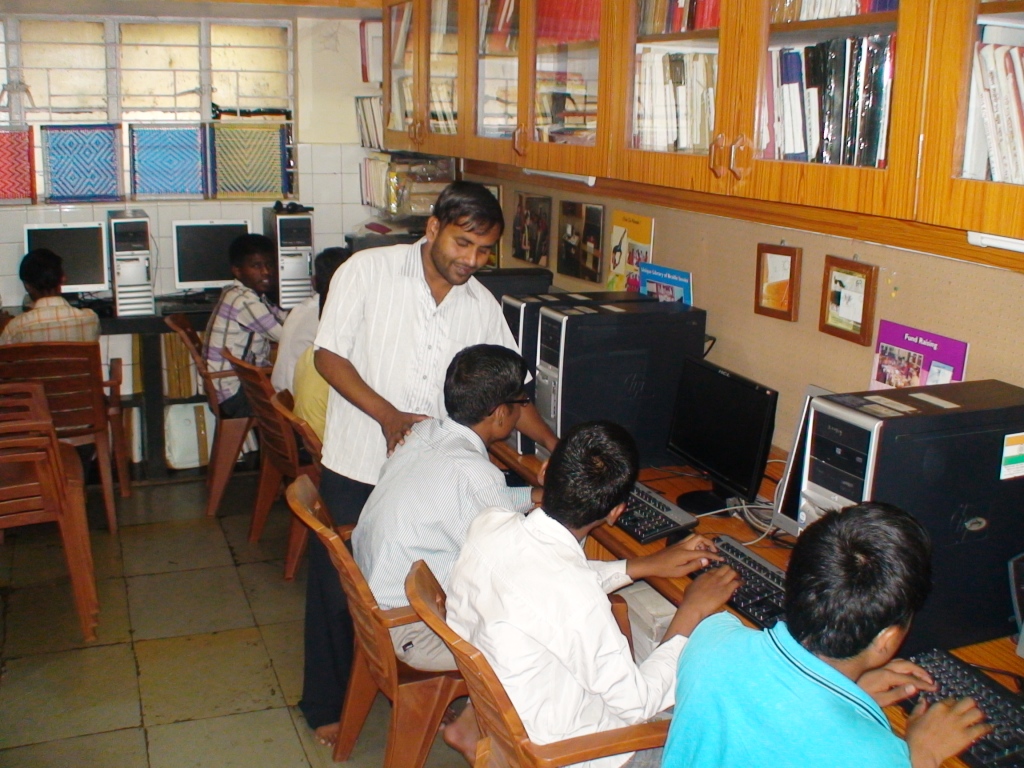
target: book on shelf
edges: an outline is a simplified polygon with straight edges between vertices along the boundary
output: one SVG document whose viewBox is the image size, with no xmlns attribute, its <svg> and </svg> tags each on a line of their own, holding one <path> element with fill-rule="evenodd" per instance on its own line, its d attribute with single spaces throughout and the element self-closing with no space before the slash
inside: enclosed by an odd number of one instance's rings
<svg viewBox="0 0 1024 768">
<path fill-rule="evenodd" d="M 1024 185 L 1024 48 L 1024 28 L 1015 25 L 991 24 L 981 27 L 980 41 L 976 43 L 972 64 L 971 92 L 965 135 L 963 177 Z"/>
<path fill-rule="evenodd" d="M 355 96 L 357 121 L 360 135 L 361 146 L 373 149 L 383 149 L 382 97 L 378 96 Z"/>
<path fill-rule="evenodd" d="M 717 54 L 686 52 L 667 53 L 644 47 L 637 55 L 635 86 L 637 95 L 634 111 L 632 147 L 657 151 L 702 151 L 707 149 L 714 124 L 714 92 L 717 75 Z"/>
<path fill-rule="evenodd" d="M 394 69 L 404 69 L 408 37 L 413 13 L 412 2 L 406 2 L 392 7 L 391 11 L 392 27 L 392 65 Z"/>
<path fill-rule="evenodd" d="M 762 158 L 795 160 L 867 167 L 885 167 L 891 100 L 895 34 L 837 38 L 801 48 L 770 49 L 770 64 L 761 100 L 759 151 Z"/>
</svg>

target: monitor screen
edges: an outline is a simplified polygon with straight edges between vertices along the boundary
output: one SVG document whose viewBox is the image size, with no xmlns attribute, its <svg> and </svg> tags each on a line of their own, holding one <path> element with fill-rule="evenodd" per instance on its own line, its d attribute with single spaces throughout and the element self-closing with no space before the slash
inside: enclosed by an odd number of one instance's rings
<svg viewBox="0 0 1024 768">
<path fill-rule="evenodd" d="M 806 388 L 797 428 L 783 474 L 777 486 L 773 506 L 772 525 L 791 535 L 796 536 L 812 521 L 800 519 L 800 496 L 807 441 L 807 427 L 811 401 L 814 397 L 831 394 L 831 391 L 812 384 Z"/>
<path fill-rule="evenodd" d="M 65 281 L 62 291 L 68 293 L 106 290 L 110 288 L 106 241 L 106 226 L 100 222 L 78 222 L 80 223 L 25 225 L 25 252 L 43 248 L 51 250 L 62 258 Z"/>
<path fill-rule="evenodd" d="M 250 232 L 250 222 L 245 220 L 219 221 L 173 221 L 173 235 L 175 274 L 175 288 L 180 289 L 196 289 L 219 288 L 232 281 L 233 277 L 229 260 L 229 248 L 234 239 Z"/>
<path fill-rule="evenodd" d="M 755 501 L 764 472 L 773 434 L 778 392 L 730 371 L 696 358 L 685 358 L 671 423 L 668 450 L 687 464 L 708 474 L 713 484 L 713 490 L 683 494 L 678 501 L 679 506 L 693 513 L 708 512 L 725 508 L 730 497 L 746 502 Z"/>
</svg>

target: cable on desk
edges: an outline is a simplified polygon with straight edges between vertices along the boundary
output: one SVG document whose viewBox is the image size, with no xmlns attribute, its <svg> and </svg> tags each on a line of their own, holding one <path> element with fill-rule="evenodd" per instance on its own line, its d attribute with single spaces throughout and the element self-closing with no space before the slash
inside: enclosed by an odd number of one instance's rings
<svg viewBox="0 0 1024 768">
<path fill-rule="evenodd" d="M 1012 680 L 1019 690 L 1013 693 L 1020 695 L 1024 694 L 1024 677 L 1011 671 L 1000 668 L 992 667 L 972 662 L 964 662 L 977 669 L 986 672 L 1007 676 Z"/>
<path fill-rule="evenodd" d="M 769 528 L 763 532 L 760 536 L 750 541 L 746 542 L 740 542 L 744 546 L 749 547 L 759 542 L 769 536 L 772 532 L 774 527 L 769 525 Z"/>
</svg>

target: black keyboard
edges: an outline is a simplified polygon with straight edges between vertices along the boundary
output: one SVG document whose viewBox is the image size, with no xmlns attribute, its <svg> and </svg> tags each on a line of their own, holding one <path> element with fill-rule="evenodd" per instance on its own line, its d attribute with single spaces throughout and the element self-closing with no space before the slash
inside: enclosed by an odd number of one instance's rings
<svg viewBox="0 0 1024 768">
<path fill-rule="evenodd" d="M 938 687 L 936 692 L 921 692 L 930 702 L 950 698 L 972 698 L 985 715 L 987 722 L 994 728 L 991 733 L 980 739 L 959 756 L 971 768 L 1024 768 L 1024 700 L 972 666 L 942 650 L 931 650 L 912 656 L 911 660 L 925 669 L 933 678 Z M 918 697 L 902 702 L 903 707 L 910 712 Z"/>
<path fill-rule="evenodd" d="M 729 601 L 730 606 L 760 627 L 771 627 L 784 615 L 784 591 L 785 575 L 783 570 L 764 559 L 731 537 L 722 535 L 714 541 L 724 561 L 714 561 L 708 566 L 690 575 L 692 579 L 714 568 L 729 564 L 740 576 L 742 583 Z"/>
<path fill-rule="evenodd" d="M 666 536 L 691 530 L 699 524 L 697 519 L 674 504 L 668 501 L 655 491 L 642 483 L 636 482 L 625 511 L 619 518 L 617 525 L 640 543 L 645 544 Z"/>
</svg>

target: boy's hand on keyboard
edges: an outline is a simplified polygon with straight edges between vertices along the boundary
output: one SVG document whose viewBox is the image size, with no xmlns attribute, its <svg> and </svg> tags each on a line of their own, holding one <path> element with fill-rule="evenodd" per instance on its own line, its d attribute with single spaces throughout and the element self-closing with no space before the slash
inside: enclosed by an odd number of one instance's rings
<svg viewBox="0 0 1024 768">
<path fill-rule="evenodd" d="M 920 666 L 904 659 L 894 659 L 882 667 L 866 672 L 857 680 L 857 684 L 870 695 L 880 707 L 885 707 L 899 702 L 916 694 L 920 691 L 933 691 L 937 688 L 930 675 Z"/>
<path fill-rule="evenodd" d="M 906 737 L 910 751 L 913 768 L 937 768 L 944 760 L 961 752 L 979 738 L 991 731 L 991 727 L 983 722 L 984 716 L 973 700 L 968 698 L 957 700 L 949 699 L 929 705 L 923 697 L 908 717 Z"/>
<path fill-rule="evenodd" d="M 679 543 L 664 549 L 654 554 L 627 560 L 627 573 L 634 581 L 649 577 L 675 578 L 687 575 L 708 565 L 711 560 L 719 560 L 723 559 L 715 553 L 717 549 L 711 540 L 699 535 L 691 535 Z"/>
<path fill-rule="evenodd" d="M 665 634 L 665 640 L 674 635 L 689 636 L 695 627 L 705 618 L 721 610 L 739 586 L 741 582 L 738 573 L 728 565 L 713 569 L 697 578 L 687 587 L 682 600 Z"/>
</svg>

